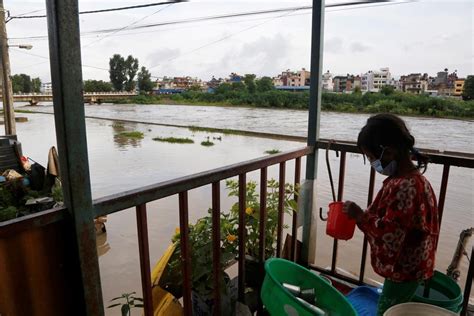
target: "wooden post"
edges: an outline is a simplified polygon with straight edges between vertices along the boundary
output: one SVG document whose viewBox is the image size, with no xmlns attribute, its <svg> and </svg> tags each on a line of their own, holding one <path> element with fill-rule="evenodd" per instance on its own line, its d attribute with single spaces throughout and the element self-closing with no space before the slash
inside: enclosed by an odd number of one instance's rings
<svg viewBox="0 0 474 316">
<path fill-rule="evenodd" d="M 1 64 L 2 76 L 1 74 L 2 85 L 3 107 L 4 115 L 5 135 L 16 135 L 16 128 L 14 111 L 13 104 L 13 96 L 11 79 L 10 74 L 10 63 L 8 49 L 8 41 L 6 29 L 5 14 L 5 10 L 3 6 L 3 0 L 0 0 L 0 52 Z"/>
</svg>

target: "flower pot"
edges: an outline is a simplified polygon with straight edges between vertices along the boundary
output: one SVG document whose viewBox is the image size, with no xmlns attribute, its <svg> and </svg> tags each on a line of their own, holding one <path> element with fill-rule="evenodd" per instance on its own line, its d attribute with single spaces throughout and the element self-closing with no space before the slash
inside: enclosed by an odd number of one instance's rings
<svg viewBox="0 0 474 316">
<path fill-rule="evenodd" d="M 231 282 L 229 276 L 224 272 L 224 281 L 226 285 L 225 293 L 221 291 L 221 315 L 227 315 L 231 316 L 235 315 L 235 304 L 237 300 L 237 288 L 235 282 Z M 208 295 L 203 295 L 193 290 L 191 294 L 193 316 L 204 316 L 213 315 L 214 303 L 214 298 L 212 297 L 212 293 Z"/>
<path fill-rule="evenodd" d="M 245 280 L 246 286 L 256 289 L 260 288 L 263 282 L 265 275 L 262 264 L 258 260 L 258 259 L 252 256 L 246 255 L 245 258 Z"/>
</svg>

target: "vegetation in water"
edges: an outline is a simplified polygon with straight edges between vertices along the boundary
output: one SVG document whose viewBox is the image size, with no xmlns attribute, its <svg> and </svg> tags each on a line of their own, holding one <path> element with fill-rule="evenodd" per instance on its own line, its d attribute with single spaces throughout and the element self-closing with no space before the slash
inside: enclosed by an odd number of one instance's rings
<svg viewBox="0 0 474 316">
<path fill-rule="evenodd" d="M 19 109 L 15 109 L 15 112 L 18 113 L 31 113 L 33 112 L 29 110 Z"/>
<path fill-rule="evenodd" d="M 118 135 L 122 137 L 129 138 L 139 139 L 143 139 L 144 135 L 142 132 L 136 131 L 123 131 L 125 132 L 120 132 Z"/>
<path fill-rule="evenodd" d="M 204 146 L 209 147 L 214 145 L 214 143 L 208 140 L 201 142 L 201 145 Z"/>
<path fill-rule="evenodd" d="M 282 152 L 278 149 L 269 149 L 271 150 L 266 150 L 264 153 L 272 155 L 270 154 L 276 154 Z"/>
<path fill-rule="evenodd" d="M 156 141 L 172 143 L 187 144 L 191 144 L 195 142 L 192 139 L 186 138 L 168 137 L 164 138 L 160 137 L 156 137 L 152 139 L 155 141 Z"/>
<path fill-rule="evenodd" d="M 138 297 L 135 297 L 136 292 L 133 292 L 129 293 L 125 293 L 118 297 L 111 299 L 110 302 L 117 302 L 110 305 L 106 308 L 112 308 L 120 306 L 121 308 L 121 315 L 124 316 L 130 316 L 131 314 L 131 309 L 136 308 L 143 308 L 143 299 Z"/>
</svg>

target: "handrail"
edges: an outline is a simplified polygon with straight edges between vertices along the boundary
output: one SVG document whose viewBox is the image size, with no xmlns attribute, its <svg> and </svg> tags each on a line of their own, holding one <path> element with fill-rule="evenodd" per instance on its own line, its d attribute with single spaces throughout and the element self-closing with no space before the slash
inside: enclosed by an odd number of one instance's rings
<svg viewBox="0 0 474 316">
<path fill-rule="evenodd" d="M 103 197 L 93 201 L 94 206 L 97 217 L 102 216 L 159 199 L 215 182 L 256 170 L 309 154 L 313 152 L 313 148 L 309 146 L 299 149 L 264 157 L 258 158 L 241 163 L 238 163 L 183 177 L 150 185 L 145 187 Z"/>
</svg>

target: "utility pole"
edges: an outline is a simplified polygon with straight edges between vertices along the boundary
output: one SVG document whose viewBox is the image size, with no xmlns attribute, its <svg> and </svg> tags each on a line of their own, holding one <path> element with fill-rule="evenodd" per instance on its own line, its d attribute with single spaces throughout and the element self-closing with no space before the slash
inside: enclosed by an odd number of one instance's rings
<svg viewBox="0 0 474 316">
<path fill-rule="evenodd" d="M 12 84 L 10 74 L 10 62 L 8 50 L 8 41 L 6 29 L 5 11 L 3 4 L 3 0 L 0 0 L 0 48 L 1 70 L 2 74 L 1 74 L 3 102 L 4 121 L 5 129 L 5 135 L 16 135 L 16 130 L 15 117 L 13 103 L 13 97 Z"/>
</svg>

